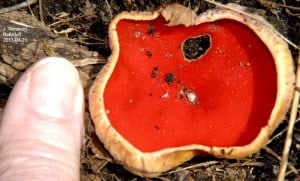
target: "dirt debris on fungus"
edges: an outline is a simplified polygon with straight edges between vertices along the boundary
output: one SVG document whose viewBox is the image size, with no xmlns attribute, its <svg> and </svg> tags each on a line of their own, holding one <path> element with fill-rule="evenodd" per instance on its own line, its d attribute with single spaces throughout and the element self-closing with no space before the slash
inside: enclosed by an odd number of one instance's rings
<svg viewBox="0 0 300 181">
<path fill-rule="evenodd" d="M 154 67 L 153 68 L 153 69 L 151 73 L 151 77 L 154 78 L 156 78 L 158 73 L 159 73 L 159 68 L 160 67 L 156 66 Z"/>
<path fill-rule="evenodd" d="M 149 50 L 148 51 L 147 49 L 146 54 L 150 59 L 152 56 L 152 52 Z"/>
<path fill-rule="evenodd" d="M 165 76 L 165 82 L 169 85 L 173 83 L 173 82 L 176 78 L 176 74 L 171 73 L 167 73 Z"/>
<path fill-rule="evenodd" d="M 179 98 L 182 99 L 188 100 L 187 101 L 187 102 L 195 106 L 200 104 L 199 103 L 199 102 L 197 94 L 192 90 L 188 88 L 184 87 L 186 88 L 184 88 L 181 90 L 180 90 L 179 94 Z"/>
<path fill-rule="evenodd" d="M 147 30 L 147 34 L 150 35 L 154 35 L 155 31 L 154 26 L 150 25 L 149 25 Z"/>
</svg>

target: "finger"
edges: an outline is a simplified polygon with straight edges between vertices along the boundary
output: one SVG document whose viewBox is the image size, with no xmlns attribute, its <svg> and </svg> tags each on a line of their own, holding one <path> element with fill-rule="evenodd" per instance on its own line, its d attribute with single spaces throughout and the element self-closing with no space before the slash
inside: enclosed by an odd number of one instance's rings
<svg viewBox="0 0 300 181">
<path fill-rule="evenodd" d="M 0 180 L 14 179 L 19 180 L 30 179 L 46 180 L 55 178 L 55 180 L 79 180 L 79 164 L 81 140 L 83 127 L 84 103 L 82 86 L 76 69 L 66 60 L 61 58 L 47 58 L 34 65 L 21 76 L 14 88 L 5 107 L 0 125 Z"/>
</svg>

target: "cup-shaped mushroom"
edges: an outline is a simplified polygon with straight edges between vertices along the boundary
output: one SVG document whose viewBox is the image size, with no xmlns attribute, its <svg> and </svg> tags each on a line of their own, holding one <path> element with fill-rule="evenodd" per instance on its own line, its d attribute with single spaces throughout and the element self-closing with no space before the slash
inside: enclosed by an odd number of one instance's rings
<svg viewBox="0 0 300 181">
<path fill-rule="evenodd" d="M 269 137 L 284 117 L 290 104 L 293 92 L 294 75 L 292 58 L 288 46 L 271 26 L 260 17 L 253 15 L 249 16 L 244 12 L 242 7 L 234 7 L 240 11 L 223 8 L 211 9 L 197 16 L 194 12 L 182 6 L 173 4 L 151 13 L 128 12 L 120 14 L 113 19 L 109 28 L 109 41 L 112 53 L 107 63 L 97 77 L 90 91 L 89 98 L 89 107 L 98 137 L 114 158 L 130 171 L 141 176 L 155 176 L 176 166 L 201 153 L 210 154 L 217 157 L 230 158 L 240 158 L 255 153 L 265 144 Z"/>
</svg>

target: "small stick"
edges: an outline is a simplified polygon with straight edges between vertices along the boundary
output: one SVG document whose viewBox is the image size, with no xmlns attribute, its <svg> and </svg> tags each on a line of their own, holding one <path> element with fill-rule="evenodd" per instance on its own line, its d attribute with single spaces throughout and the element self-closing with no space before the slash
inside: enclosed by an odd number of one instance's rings
<svg viewBox="0 0 300 181">
<path fill-rule="evenodd" d="M 43 18 L 44 20 L 43 15 L 43 7 L 42 0 L 39 0 L 39 7 L 40 21 L 44 24 L 45 24 Z"/>
<path fill-rule="evenodd" d="M 255 19 L 259 20 L 260 19 L 256 16 L 252 14 L 247 13 L 235 8 L 231 7 L 227 5 L 222 4 L 213 0 L 204 0 L 204 1 L 214 5 L 218 7 L 219 7 L 232 10 L 233 11 L 243 14 L 254 19 Z M 298 50 L 300 50 L 300 47 L 291 41 L 279 32 L 274 28 L 276 34 L 279 36 L 285 41 L 292 46 Z M 263 23 L 267 26 L 272 26 L 264 22 L 261 23 Z"/>
<path fill-rule="evenodd" d="M 185 170 L 186 170 L 202 167 L 209 167 L 210 165 L 214 165 L 220 162 L 216 161 L 207 161 L 207 162 L 195 164 L 193 165 L 181 168 L 171 171 L 164 173 L 166 174 L 170 174 Z"/>
<path fill-rule="evenodd" d="M 278 6 L 276 7 L 281 7 L 293 10 L 300 10 L 300 7 L 291 6 L 287 5 L 286 4 L 285 0 L 282 0 L 283 4 L 272 2 L 274 1 L 264 0 L 259 0 L 257 1 L 268 6 L 274 6 L 272 7 Z"/>
<path fill-rule="evenodd" d="M 0 14 L 6 13 L 9 12 L 22 8 L 29 6 L 35 3 L 36 2 L 38 1 L 36 0 L 26 0 L 26 2 L 24 2 L 17 4 L 13 6 L 0 9 Z"/>
<path fill-rule="evenodd" d="M 109 13 L 110 17 L 111 20 L 112 18 L 113 17 L 111 8 L 107 0 L 105 0 L 106 5 L 108 8 Z"/>
<path fill-rule="evenodd" d="M 292 143 L 293 131 L 296 119 L 299 102 L 300 95 L 299 91 L 295 90 L 293 100 L 290 116 L 287 133 L 286 136 L 284 148 L 282 155 L 280 167 L 280 171 L 277 180 L 279 181 L 283 181 L 285 177 L 286 169 L 288 162 L 288 157 L 290 149 Z M 296 89 L 298 87 L 300 87 L 300 50 L 297 65 L 296 85 Z"/>
<path fill-rule="evenodd" d="M 275 152 L 270 148 L 268 146 L 264 146 L 262 149 L 264 150 L 275 158 L 280 162 L 281 162 L 281 157 Z M 286 165 L 288 166 L 291 171 L 292 172 L 296 174 L 298 174 L 298 172 L 296 168 L 291 164 Z"/>
</svg>

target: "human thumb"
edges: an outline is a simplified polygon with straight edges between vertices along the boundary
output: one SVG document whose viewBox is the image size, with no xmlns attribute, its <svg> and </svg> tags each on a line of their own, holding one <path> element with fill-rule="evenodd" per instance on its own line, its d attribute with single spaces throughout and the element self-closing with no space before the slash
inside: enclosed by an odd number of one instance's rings
<svg viewBox="0 0 300 181">
<path fill-rule="evenodd" d="M 0 180 L 79 180 L 80 149 L 83 129 L 84 105 L 84 99 L 82 87 L 78 74 L 75 68 L 65 59 L 51 57 L 53 58 L 46 58 L 36 63 L 23 74 L 15 85 L 6 105 L 0 123 Z"/>
</svg>

